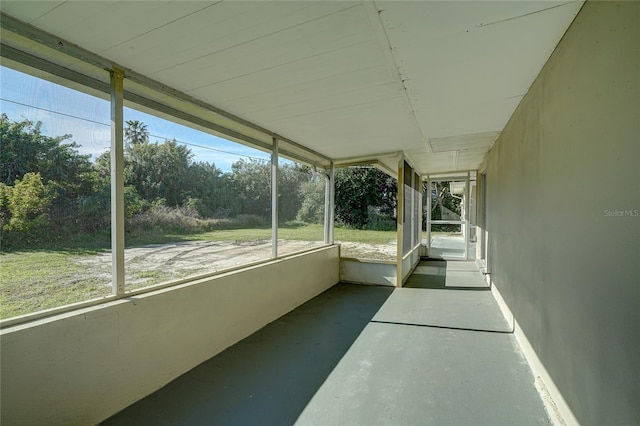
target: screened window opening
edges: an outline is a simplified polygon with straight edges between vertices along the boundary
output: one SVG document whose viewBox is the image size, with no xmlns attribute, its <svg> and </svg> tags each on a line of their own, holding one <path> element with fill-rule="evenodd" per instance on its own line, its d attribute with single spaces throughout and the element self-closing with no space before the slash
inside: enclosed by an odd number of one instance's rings
<svg viewBox="0 0 640 426">
<path fill-rule="evenodd" d="M 105 96 L 100 98 L 1 66 L 0 137 L 0 245 L 2 250 L 0 266 L 0 319 L 9 318 L 111 295 L 110 170 L 105 160 L 110 146 L 110 105 Z"/>
<path fill-rule="evenodd" d="M 337 169 L 335 173 L 335 228 L 334 232 L 335 240 L 341 244 L 341 256 L 348 258 L 379 260 L 395 262 L 397 258 L 397 180 L 374 167 L 362 167 L 348 167 Z"/>
<path fill-rule="evenodd" d="M 2 89 L 0 109 L 2 148 L 0 155 L 0 243 L 2 258 L 0 265 L 0 320 L 56 308 L 56 312 L 74 309 L 73 304 L 84 301 L 83 306 L 161 285 L 169 285 L 273 259 L 275 243 L 278 257 L 324 246 L 328 171 L 281 157 L 278 162 L 278 222 L 273 224 L 272 152 L 265 143 L 258 149 L 204 131 L 184 118 L 175 118 L 159 104 L 139 106 L 124 84 L 124 109 L 119 94 L 101 93 L 94 87 L 109 88 L 110 76 L 105 70 L 102 82 L 86 89 L 73 82 L 54 83 L 0 66 Z M 111 139 L 119 111 L 123 111 L 122 164 L 112 170 L 112 160 L 121 154 L 111 152 L 121 138 Z M 112 183 L 112 173 L 122 165 L 122 181 Z M 274 225 L 280 238 L 273 242 Z M 114 88 L 120 76 L 113 74 Z"/>
<path fill-rule="evenodd" d="M 324 245 L 324 226 L 326 178 L 324 173 L 316 170 L 309 166 L 297 162 L 284 159 L 280 159 L 278 169 L 278 256 L 284 255 L 319 247 Z"/>
<path fill-rule="evenodd" d="M 125 289 L 131 290 L 216 272 L 268 259 L 272 256 L 271 229 L 271 204 L 270 189 L 271 181 L 270 154 L 131 108 L 125 108 L 124 138 L 126 231 L 125 238 Z"/>
<path fill-rule="evenodd" d="M 405 160 L 403 171 L 403 203 L 404 207 L 403 212 L 403 256 L 407 254 L 419 244 L 419 235 L 421 226 L 419 216 L 419 207 L 421 204 L 421 200 L 420 177 L 409 164 Z"/>
</svg>

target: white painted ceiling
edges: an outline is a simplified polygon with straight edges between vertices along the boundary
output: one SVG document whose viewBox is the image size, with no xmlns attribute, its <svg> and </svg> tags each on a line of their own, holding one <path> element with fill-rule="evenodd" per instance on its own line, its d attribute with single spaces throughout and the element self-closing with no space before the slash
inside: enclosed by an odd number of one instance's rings
<svg viewBox="0 0 640 426">
<path fill-rule="evenodd" d="M 194 1 L 2 1 L 0 9 L 5 13 L 157 81 L 276 132 L 333 159 L 370 158 L 402 150 L 421 174 L 476 169 L 581 7 L 583 1 L 441 1 L 220 1 L 216 2 Z"/>
</svg>

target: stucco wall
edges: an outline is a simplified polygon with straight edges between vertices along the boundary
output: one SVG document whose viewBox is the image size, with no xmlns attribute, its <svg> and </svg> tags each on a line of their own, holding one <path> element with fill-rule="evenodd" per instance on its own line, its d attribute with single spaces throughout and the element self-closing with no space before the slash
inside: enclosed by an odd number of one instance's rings
<svg viewBox="0 0 640 426">
<path fill-rule="evenodd" d="M 397 286 L 398 278 L 398 270 L 396 262 L 376 260 L 363 260 L 352 258 L 340 258 L 340 282 L 362 284 L 368 285 Z M 406 281 L 420 260 L 420 254 L 422 250 L 422 246 L 418 245 L 402 258 L 402 282 Z"/>
<path fill-rule="evenodd" d="M 403 284 L 407 280 L 419 262 L 420 260 L 420 253 L 421 245 L 417 245 L 407 254 L 403 257 L 402 262 L 402 278 Z"/>
<path fill-rule="evenodd" d="M 397 263 L 388 261 L 362 260 L 348 258 L 340 258 L 340 281 L 346 283 L 350 283 L 372 285 L 378 285 L 395 287 L 397 280 Z"/>
<path fill-rule="evenodd" d="M 587 424 L 637 424 L 640 420 L 640 219 L 640 21 L 640 2 L 587 2 L 516 111 L 489 154 L 487 161 L 487 227 L 489 234 L 488 260 L 492 279 L 522 328 L 533 348 L 580 423 Z"/>
<path fill-rule="evenodd" d="M 327 248 L 204 280 L 94 307 L 3 330 L 1 337 L 1 425 L 52 425 L 95 424 L 162 386 L 187 371 L 337 283 L 339 279 L 339 250 L 337 246 Z"/>
</svg>

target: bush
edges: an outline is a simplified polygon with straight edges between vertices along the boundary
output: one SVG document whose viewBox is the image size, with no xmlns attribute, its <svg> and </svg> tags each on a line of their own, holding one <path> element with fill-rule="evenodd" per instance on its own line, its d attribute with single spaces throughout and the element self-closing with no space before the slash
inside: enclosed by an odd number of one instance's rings
<svg viewBox="0 0 640 426">
<path fill-rule="evenodd" d="M 196 211 L 186 207 L 169 207 L 160 203 L 156 203 L 147 211 L 133 216 L 128 220 L 127 225 L 132 230 L 145 230 L 143 231 L 157 230 L 181 233 L 187 233 L 200 231 L 201 225 L 200 220 Z"/>
<path fill-rule="evenodd" d="M 77 210 L 75 224 L 80 231 L 89 232 L 109 228 L 110 220 L 110 210 L 111 206 L 110 195 L 110 189 L 107 184 L 94 194 L 77 198 Z"/>
<path fill-rule="evenodd" d="M 28 244 L 48 237 L 49 233 L 43 231 L 49 223 L 49 214 L 55 195 L 52 185 L 44 185 L 40 173 L 27 173 L 20 179 L 16 179 L 13 187 L 2 184 L 0 191 L 0 220 L 2 224 L 2 239 L 3 247 Z"/>
<path fill-rule="evenodd" d="M 296 220 L 309 223 L 323 223 L 325 211 L 325 180 L 316 179 L 303 183 L 301 189 L 303 196 L 302 205 L 297 213 Z"/>
<path fill-rule="evenodd" d="M 0 230 L 4 228 L 4 227 L 8 222 L 10 218 L 9 205 L 9 195 L 12 187 L 0 182 Z"/>
<path fill-rule="evenodd" d="M 21 232 L 26 234 L 33 233 L 44 226 L 48 221 L 48 214 L 54 198 L 53 192 L 50 187 L 46 186 L 42 183 L 42 179 L 39 173 L 26 173 L 21 180 L 16 180 L 14 187 L 7 190 L 5 195 L 7 202 L 10 218 L 6 226 L 6 230 Z"/>
<path fill-rule="evenodd" d="M 395 231 L 397 228 L 397 222 L 394 217 L 380 213 L 376 208 L 369 206 L 367 213 L 367 222 L 364 229 L 378 231 Z"/>
<path fill-rule="evenodd" d="M 153 231 L 168 232 L 178 234 L 186 234 L 210 232 L 217 230 L 251 228 L 263 227 L 269 225 L 264 219 L 256 215 L 240 215 L 234 218 L 226 218 L 218 219 L 208 218 L 204 219 L 200 217 L 197 211 L 193 206 L 171 207 L 165 205 L 161 200 L 157 200 L 148 211 L 139 213 L 128 219 L 127 224 L 127 232 L 131 234 L 136 234 Z"/>
<path fill-rule="evenodd" d="M 257 228 L 266 226 L 270 226 L 269 225 L 268 221 L 261 217 L 257 215 L 241 214 L 234 218 L 229 219 L 226 221 L 220 221 L 223 222 L 228 222 L 228 228 L 217 228 L 220 229 L 228 229 L 251 228 Z"/>
<path fill-rule="evenodd" d="M 201 199 L 197 198 L 188 197 L 185 203 L 185 206 L 187 209 L 195 211 L 199 217 L 210 217 L 212 214 L 211 210 L 207 207 Z"/>
<path fill-rule="evenodd" d="M 125 186 L 124 189 L 125 213 L 125 218 L 130 218 L 139 213 L 150 208 L 151 204 L 147 201 L 141 198 L 134 186 Z"/>
</svg>

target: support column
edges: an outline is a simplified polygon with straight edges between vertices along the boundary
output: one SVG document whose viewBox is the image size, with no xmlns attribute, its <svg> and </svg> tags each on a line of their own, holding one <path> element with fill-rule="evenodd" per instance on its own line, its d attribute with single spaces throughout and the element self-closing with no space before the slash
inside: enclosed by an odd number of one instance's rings
<svg viewBox="0 0 640 426">
<path fill-rule="evenodd" d="M 410 196 L 410 204 L 411 210 L 410 215 L 411 219 L 410 230 L 410 238 L 411 242 L 410 246 L 411 250 L 418 244 L 415 240 L 417 236 L 415 231 L 417 224 L 417 219 L 415 211 L 415 204 L 417 201 L 416 193 L 416 189 L 417 181 L 415 172 L 412 167 L 411 172 L 411 176 L 410 189 L 411 187 Z"/>
<path fill-rule="evenodd" d="M 124 71 L 114 66 L 111 75 L 111 90 L 110 94 L 111 110 L 111 145 L 110 149 L 111 159 L 111 235 L 112 257 L 112 294 L 120 296 L 125 293 L 124 266 L 125 220 L 124 213 L 125 209 L 124 202 L 124 167 L 123 126 L 123 89 Z"/>
<path fill-rule="evenodd" d="M 404 157 L 401 155 L 399 159 L 398 166 L 397 189 L 397 263 L 396 267 L 397 273 L 396 287 L 402 287 L 402 267 L 404 234 L 403 230 L 404 208 Z"/>
<path fill-rule="evenodd" d="M 325 218 L 324 229 L 325 233 L 324 240 L 325 244 L 334 244 L 335 208 L 335 168 L 332 161 L 326 181 L 325 190 L 325 211 L 324 220 Z"/>
<path fill-rule="evenodd" d="M 273 137 L 273 148 L 271 158 L 271 199 L 272 221 L 272 257 L 276 258 L 278 254 L 278 201 L 278 161 L 279 156 L 278 151 L 278 139 Z"/>
<path fill-rule="evenodd" d="M 470 172 L 467 172 L 466 180 L 465 184 L 464 203 L 464 210 L 465 214 L 464 221 L 465 233 L 464 231 L 465 243 L 464 258 L 468 260 L 469 254 L 469 249 L 468 251 L 470 236 L 470 200 L 471 196 L 470 189 Z"/>
<path fill-rule="evenodd" d="M 416 192 L 417 190 L 418 206 L 418 215 L 417 222 L 418 220 L 417 227 L 418 225 L 417 234 L 418 244 L 422 246 L 422 234 L 423 212 L 423 181 L 422 176 L 418 175 L 417 187 Z M 420 253 L 423 251 L 420 247 Z"/>
<path fill-rule="evenodd" d="M 429 253 L 431 241 L 431 220 L 432 204 L 431 206 L 432 200 L 432 182 L 429 177 L 427 180 L 427 207 L 426 230 L 426 239 L 427 253 Z"/>
</svg>

